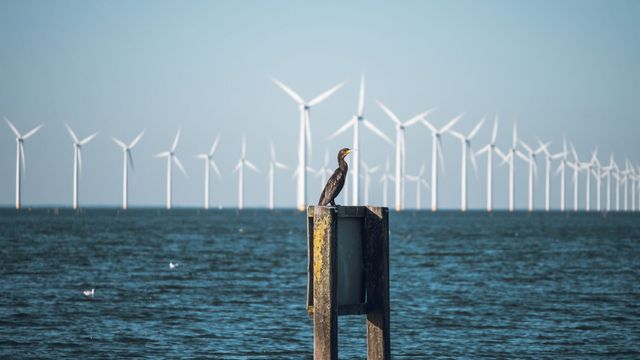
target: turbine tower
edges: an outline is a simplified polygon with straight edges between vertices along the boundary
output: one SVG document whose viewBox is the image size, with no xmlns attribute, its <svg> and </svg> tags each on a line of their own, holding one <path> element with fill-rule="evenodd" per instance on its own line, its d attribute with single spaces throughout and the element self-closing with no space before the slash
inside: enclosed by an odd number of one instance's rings
<svg viewBox="0 0 640 360">
<path fill-rule="evenodd" d="M 242 148 L 241 157 L 238 162 L 234 170 L 234 173 L 237 172 L 239 173 L 238 181 L 239 179 L 238 194 L 238 209 L 242 210 L 244 206 L 244 168 L 245 166 L 257 173 L 260 173 L 259 169 L 246 158 L 246 140 L 243 135 L 242 142 Z"/>
<path fill-rule="evenodd" d="M 392 174 L 391 176 L 390 170 L 390 166 L 389 159 L 387 156 L 385 164 L 385 170 L 380 179 L 380 182 L 384 183 L 383 184 L 383 206 L 386 207 L 388 206 L 388 185 L 389 181 L 394 181 L 394 178 Z"/>
<path fill-rule="evenodd" d="M 497 147 L 496 152 L 502 159 L 500 166 L 508 162 L 509 164 L 509 186 L 508 190 L 509 197 L 508 210 L 512 213 L 515 209 L 515 199 L 514 195 L 515 179 L 515 158 L 518 153 L 522 155 L 523 154 L 516 149 L 518 139 L 517 136 L 517 128 L 516 123 L 514 123 L 513 132 L 512 144 L 511 148 L 507 152 L 507 154 L 502 153 Z"/>
<path fill-rule="evenodd" d="M 566 139 L 563 138 L 563 149 L 562 156 L 559 157 L 560 161 L 560 164 L 556 171 L 556 174 L 560 174 L 560 209 L 563 213 L 566 209 L 566 198 L 565 175 L 566 167 L 569 166 L 567 158 L 568 154 Z"/>
<path fill-rule="evenodd" d="M 5 116 L 5 120 L 12 131 L 16 137 L 16 179 L 15 186 L 16 184 L 15 197 L 15 205 L 16 209 L 20 209 L 21 205 L 21 177 L 25 171 L 26 167 L 26 164 L 24 152 L 24 141 L 34 135 L 44 124 L 41 124 L 29 131 L 25 135 L 21 135 L 17 129 L 12 122 L 10 122 Z"/>
<path fill-rule="evenodd" d="M 421 188 L 423 187 L 427 189 L 431 189 L 429 185 L 424 178 L 425 164 L 423 163 L 417 176 L 405 175 L 407 176 L 407 180 L 412 181 L 416 183 L 416 210 L 421 210 Z"/>
<path fill-rule="evenodd" d="M 180 170 L 186 178 L 187 174 L 183 166 L 178 158 L 175 153 L 176 148 L 180 137 L 181 130 L 179 129 L 176 135 L 172 145 L 170 151 L 159 153 L 154 156 L 157 158 L 167 157 L 167 167 L 166 200 L 166 208 L 171 210 L 172 206 L 172 162 L 176 164 Z"/>
<path fill-rule="evenodd" d="M 486 118 L 482 118 L 480 121 L 467 136 L 455 131 L 451 130 L 450 133 L 461 141 L 462 150 L 461 171 L 461 211 L 467 211 L 467 157 L 470 157 L 474 172 L 477 176 L 477 166 L 475 158 L 475 154 L 472 150 L 471 145 L 471 141 L 483 124 Z"/>
<path fill-rule="evenodd" d="M 130 166 L 133 172 L 135 171 L 133 158 L 132 157 L 132 150 L 143 136 L 145 132 L 143 129 L 129 145 L 118 139 L 112 137 L 112 140 L 122 149 L 123 153 L 123 188 L 122 207 L 125 211 L 128 207 L 128 167 Z"/>
<path fill-rule="evenodd" d="M 538 142 L 540 149 L 544 154 L 545 158 L 545 210 L 546 212 L 550 211 L 550 176 L 552 165 L 552 161 L 555 160 L 562 159 L 566 156 L 566 152 L 559 153 L 555 154 L 551 154 L 548 149 L 550 142 L 544 143 L 538 138 Z M 563 169 L 561 180 L 562 184 L 561 189 L 561 198 L 564 198 L 564 171 Z M 564 202 L 561 207 L 564 212 Z M 559 165 L 564 168 L 564 164 Z"/>
<path fill-rule="evenodd" d="M 591 165 L 591 170 L 589 175 L 593 175 L 595 179 L 596 183 L 596 209 L 599 213 L 602 210 L 601 205 L 601 191 L 602 167 L 600 162 L 597 157 L 597 147 L 592 156 Z"/>
<path fill-rule="evenodd" d="M 73 197 L 72 206 L 74 210 L 78 208 L 79 186 L 79 179 L 82 167 L 81 150 L 82 146 L 90 142 L 98 133 L 95 133 L 79 141 L 79 139 L 69 125 L 65 123 L 65 125 L 73 141 L 74 149 L 73 179 Z"/>
<path fill-rule="evenodd" d="M 197 158 L 204 160 L 205 173 L 204 186 L 204 209 L 209 209 L 210 187 L 210 180 L 209 182 L 210 174 L 210 168 L 214 168 L 213 169 L 219 179 L 221 179 L 221 175 L 217 166 L 214 160 L 213 161 L 213 156 L 217 148 L 219 140 L 219 134 L 215 139 L 208 153 L 204 153 L 196 155 L 196 159 Z"/>
<path fill-rule="evenodd" d="M 274 146 L 272 141 L 270 144 L 271 160 L 269 166 L 269 172 L 268 176 L 269 184 L 269 209 L 274 209 L 274 196 L 275 170 L 276 168 L 284 170 L 288 170 L 288 167 L 282 163 L 277 161 Z"/>
<path fill-rule="evenodd" d="M 395 170 L 395 208 L 397 212 L 404 208 L 404 183 L 406 167 L 405 146 L 405 129 L 428 116 L 435 109 L 431 109 L 421 113 L 402 123 L 397 116 L 381 102 L 377 101 L 377 102 L 380 107 L 394 123 L 396 127 L 396 140 L 395 159 L 396 163 Z"/>
<path fill-rule="evenodd" d="M 574 163 L 568 162 L 567 163 L 573 170 L 573 175 L 574 193 L 573 197 L 574 203 L 574 212 L 577 212 L 579 209 L 579 200 L 578 196 L 579 190 L 579 173 L 582 168 L 582 164 L 580 161 L 576 151 L 573 145 L 571 145 L 572 152 L 574 159 Z"/>
<path fill-rule="evenodd" d="M 438 157 L 440 160 L 440 165 L 444 173 L 444 158 L 442 152 L 441 136 L 449 131 L 465 114 L 461 113 L 439 129 L 434 126 L 425 119 L 421 122 L 432 132 L 432 178 L 431 185 L 432 183 L 431 192 L 431 210 L 435 212 L 438 207 Z"/>
<path fill-rule="evenodd" d="M 494 120 L 494 124 L 492 133 L 491 142 L 474 154 L 477 156 L 482 154 L 486 152 L 487 154 L 487 211 L 490 212 L 493 210 L 493 153 L 497 150 L 496 146 L 496 142 L 498 122 L 498 117 L 496 116 Z"/>
<path fill-rule="evenodd" d="M 536 155 L 542 150 L 537 148 L 536 152 L 523 141 L 519 140 L 520 144 L 524 147 L 528 155 L 526 156 L 520 152 L 517 152 L 517 155 L 522 159 L 528 163 L 528 211 L 531 212 L 534 210 L 534 181 L 537 176 L 537 170 Z"/>
<path fill-rule="evenodd" d="M 601 169 L 602 172 L 601 177 L 606 177 L 606 202 L 605 209 L 607 212 L 611 211 L 611 178 L 614 168 L 615 163 L 614 159 L 613 154 L 611 154 L 609 164 Z"/>
<path fill-rule="evenodd" d="M 300 111 L 300 128 L 299 135 L 297 177 L 297 208 L 300 212 L 305 210 L 307 198 L 306 177 L 306 171 L 302 171 L 307 168 L 307 149 L 311 154 L 311 136 L 309 112 L 311 107 L 317 105 L 329 97 L 344 85 L 344 82 L 338 84 L 308 102 L 307 102 L 299 95 L 283 83 L 273 77 L 272 81 L 298 104 Z"/>
<path fill-rule="evenodd" d="M 362 161 L 362 165 L 364 172 L 363 171 L 364 183 L 364 205 L 368 206 L 369 204 L 369 191 L 371 179 L 371 175 L 376 172 L 379 168 L 379 166 L 371 167 L 367 165 L 364 161 Z"/>
<path fill-rule="evenodd" d="M 392 141 L 379 129 L 368 120 L 364 118 L 363 112 L 364 110 L 365 83 L 364 75 L 362 76 L 360 86 L 357 114 L 349 120 L 339 129 L 327 139 L 332 139 L 353 127 L 353 146 L 352 148 L 356 150 L 353 154 L 353 166 L 350 170 L 352 181 L 352 205 L 356 206 L 360 204 L 359 187 L 360 183 L 359 176 L 359 166 L 360 162 L 359 157 L 361 150 L 359 129 L 361 124 L 363 125 L 373 133 L 389 144 L 393 145 Z"/>
<path fill-rule="evenodd" d="M 329 155 L 327 150 L 325 150 L 324 158 L 324 162 L 321 168 L 316 171 L 315 175 L 321 178 L 320 186 L 320 190 L 322 191 L 326 183 L 328 178 L 332 175 L 333 171 L 328 167 L 329 159 Z"/>
</svg>

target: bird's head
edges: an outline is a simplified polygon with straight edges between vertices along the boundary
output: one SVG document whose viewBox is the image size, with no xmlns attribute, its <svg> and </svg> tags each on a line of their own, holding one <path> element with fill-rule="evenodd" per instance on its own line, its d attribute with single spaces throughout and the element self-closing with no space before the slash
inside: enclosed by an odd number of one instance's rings
<svg viewBox="0 0 640 360">
<path fill-rule="evenodd" d="M 352 152 L 352 150 L 348 148 L 344 148 L 339 151 L 338 156 L 340 159 L 344 159 L 346 156 Z"/>
</svg>

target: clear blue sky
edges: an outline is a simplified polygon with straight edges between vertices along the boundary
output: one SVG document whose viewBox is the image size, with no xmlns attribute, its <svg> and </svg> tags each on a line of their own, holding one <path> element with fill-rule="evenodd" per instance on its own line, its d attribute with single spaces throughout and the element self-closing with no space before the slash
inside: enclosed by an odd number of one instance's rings
<svg viewBox="0 0 640 360">
<path fill-rule="evenodd" d="M 237 179 L 231 172 L 239 156 L 241 135 L 247 133 L 249 158 L 264 172 L 261 176 L 247 173 L 247 206 L 265 206 L 267 199 L 266 175 L 269 140 L 274 139 L 280 160 L 295 166 L 299 112 L 293 102 L 267 79 L 272 74 L 309 99 L 343 79 L 349 81 L 344 88 L 312 111 L 313 149 L 311 166 L 320 165 L 325 148 L 330 150 L 332 163 L 337 149 L 351 143 L 351 134 L 328 142 L 326 138 L 356 111 L 358 78 L 363 70 L 367 78 L 366 116 L 393 137 L 393 125 L 373 102 L 378 98 L 404 119 L 432 107 L 438 108 L 431 118 L 438 125 L 462 111 L 467 114 L 456 128 L 467 133 L 484 114 L 500 114 L 499 147 L 509 144 L 512 121 L 517 121 L 522 137 L 530 143 L 538 136 L 558 147 L 564 134 L 585 157 L 596 145 L 606 158 L 611 152 L 638 162 L 640 123 L 640 1 L 429 1 L 359 2 L 239 1 L 119 1 L 1 1 L 0 8 L 0 114 L 9 117 L 23 132 L 44 121 L 45 127 L 26 143 L 27 165 L 23 200 L 25 205 L 71 205 L 72 142 L 62 123 L 68 122 L 82 137 L 99 130 L 99 136 L 83 150 L 82 205 L 118 205 L 121 197 L 121 152 L 110 139 L 111 135 L 129 141 L 144 127 L 148 131 L 134 152 L 137 169 L 131 180 L 131 205 L 159 206 L 163 203 L 165 162 L 151 156 L 168 148 L 178 127 L 184 129 L 178 152 L 190 176 L 176 175 L 174 197 L 176 206 L 200 206 L 202 199 L 203 165 L 193 155 L 207 150 L 216 134 L 222 135 L 216 160 L 223 173 L 223 182 L 213 182 L 213 204 L 235 205 L 237 197 Z M 11 207 L 14 195 L 15 140 L 8 127 L 0 124 L 0 204 Z M 459 207 L 459 141 L 447 136 L 444 141 L 446 167 L 441 194 L 443 207 Z M 431 136 L 422 125 L 407 130 L 408 172 L 417 172 L 423 160 L 430 169 Z M 361 156 L 370 164 L 380 164 L 393 149 L 365 133 Z M 295 195 L 290 173 L 278 173 L 277 205 L 293 206 Z M 484 206 L 484 158 L 480 159 L 480 176 L 470 182 L 470 207 Z M 496 169 L 496 206 L 506 206 L 506 167 Z M 526 207 L 525 166 L 518 164 L 517 205 Z M 315 202 L 319 192 L 319 180 L 311 179 L 310 199 Z M 489 139 L 490 128 L 485 126 L 474 145 L 478 147 Z M 382 202 L 376 175 L 371 202 Z M 413 186 L 407 186 L 407 205 L 413 205 Z M 537 202 L 541 205 L 542 177 L 537 183 Z"/>
</svg>

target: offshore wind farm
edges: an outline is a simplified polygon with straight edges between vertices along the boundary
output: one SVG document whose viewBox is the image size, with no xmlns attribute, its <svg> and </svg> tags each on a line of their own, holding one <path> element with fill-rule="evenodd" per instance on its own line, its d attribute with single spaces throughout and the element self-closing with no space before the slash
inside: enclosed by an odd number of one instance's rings
<svg viewBox="0 0 640 360">
<path fill-rule="evenodd" d="M 640 81 L 640 6 L 636 2 L 418 1 L 384 3 L 216 1 L 106 3 L 77 1 L 33 3 L 10 0 L 0 3 L 0 283 L 0 358 L 151 358 L 280 359 L 317 358 L 319 313 L 336 314 L 338 358 L 407 359 L 448 358 L 640 358 L 640 288 L 640 166 L 638 88 Z M 358 287 L 340 277 L 346 267 L 354 267 L 366 285 L 357 306 L 345 305 L 340 292 Z M 369 341 L 387 320 L 389 352 L 377 352 Z M 340 289 L 334 303 L 308 303 L 326 288 Z M 334 282 L 323 274 L 325 261 L 339 273 Z M 386 300 L 378 284 L 388 281 Z M 347 248 L 360 240 L 361 252 Z"/>
</svg>

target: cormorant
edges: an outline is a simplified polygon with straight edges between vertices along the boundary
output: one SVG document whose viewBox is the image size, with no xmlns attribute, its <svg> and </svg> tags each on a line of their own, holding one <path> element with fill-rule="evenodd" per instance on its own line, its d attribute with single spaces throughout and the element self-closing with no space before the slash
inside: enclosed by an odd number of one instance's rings
<svg viewBox="0 0 640 360">
<path fill-rule="evenodd" d="M 348 166 L 344 158 L 353 151 L 347 148 L 344 148 L 339 151 L 337 156 L 339 167 L 334 172 L 327 182 L 321 195 L 318 205 L 323 206 L 331 205 L 332 206 L 336 206 L 335 199 L 341 191 L 345 182 L 348 170 Z"/>
</svg>

